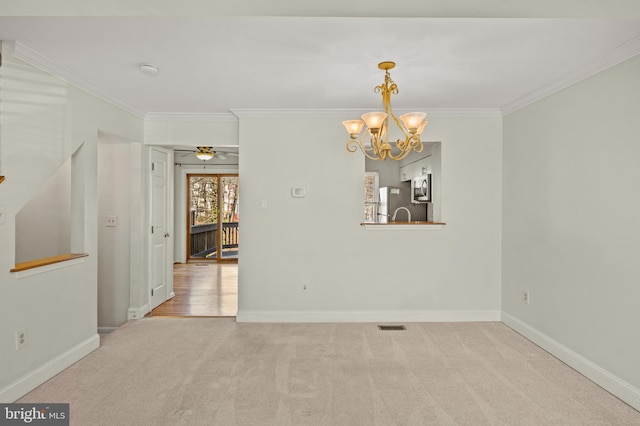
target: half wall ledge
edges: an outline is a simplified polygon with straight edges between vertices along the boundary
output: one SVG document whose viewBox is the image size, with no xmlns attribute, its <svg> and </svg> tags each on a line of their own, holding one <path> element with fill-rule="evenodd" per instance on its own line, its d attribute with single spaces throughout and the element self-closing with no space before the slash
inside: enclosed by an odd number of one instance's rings
<svg viewBox="0 0 640 426">
<path fill-rule="evenodd" d="M 13 273 L 24 271 L 40 267 L 59 263 L 81 258 L 89 256 L 85 253 L 76 254 L 72 253 L 68 253 L 50 257 L 19 263 L 16 264 L 14 268 L 9 271 Z"/>
<path fill-rule="evenodd" d="M 412 221 L 411 222 L 403 221 L 397 221 L 399 222 L 377 223 L 361 223 L 365 230 L 370 231 L 388 231 L 392 230 L 409 231 L 430 231 L 439 230 L 447 224 L 443 222 Z"/>
</svg>

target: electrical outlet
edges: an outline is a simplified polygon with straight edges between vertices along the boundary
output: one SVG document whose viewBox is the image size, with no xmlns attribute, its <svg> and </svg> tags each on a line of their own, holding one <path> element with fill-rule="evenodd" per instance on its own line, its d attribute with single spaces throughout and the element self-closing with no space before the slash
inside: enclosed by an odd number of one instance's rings
<svg viewBox="0 0 640 426">
<path fill-rule="evenodd" d="M 109 227 L 116 227 L 118 224 L 118 219 L 116 215 L 107 215 L 106 218 L 106 226 Z"/>
<path fill-rule="evenodd" d="M 301 288 L 301 292 L 306 293 L 308 293 L 310 291 L 310 287 L 308 282 L 302 282 L 301 285 L 300 290 Z"/>
<path fill-rule="evenodd" d="M 530 303 L 530 295 L 528 291 L 523 291 L 522 294 L 522 302 L 525 304 L 529 305 Z"/>
<path fill-rule="evenodd" d="M 15 332 L 16 344 L 16 350 L 18 350 L 22 349 L 28 345 L 28 337 L 26 328 Z"/>
</svg>

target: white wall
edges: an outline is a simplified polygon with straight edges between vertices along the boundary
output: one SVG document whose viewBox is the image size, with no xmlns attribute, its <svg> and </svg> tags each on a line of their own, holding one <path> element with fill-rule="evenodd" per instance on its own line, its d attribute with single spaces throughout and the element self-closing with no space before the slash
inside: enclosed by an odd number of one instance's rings
<svg viewBox="0 0 640 426">
<path fill-rule="evenodd" d="M 15 233 L 15 262 L 18 263 L 69 253 L 71 241 L 70 230 L 71 198 L 71 158 L 69 158 L 55 173 L 29 200 L 20 210 L 15 217 L 16 228 Z"/>
<path fill-rule="evenodd" d="M 361 154 L 349 154 L 344 147 L 345 134 L 339 119 L 274 119 L 240 118 L 240 170 L 242 238 L 239 265 L 239 321 L 346 321 L 499 319 L 500 306 L 501 182 L 502 123 L 500 118 L 471 119 L 445 118 L 431 121 L 425 140 L 442 141 L 443 220 L 448 224 L 440 231 L 400 231 L 378 232 L 365 231 L 361 225 L 362 215 L 364 162 Z M 290 191 L 292 186 L 304 186 L 308 192 L 306 198 L 291 198 Z M 308 282 L 310 289 L 307 294 L 300 291 L 301 282 Z M 267 210 L 261 209 L 262 199 L 267 201 Z"/>
<path fill-rule="evenodd" d="M 52 76 L 13 57 L 10 46 L 5 44 L 2 51 L 3 61 L 0 71 L 0 140 L 2 156 L 0 168 L 7 179 L 0 187 L 0 199 L 7 213 L 5 224 L 0 225 L 0 360 L 0 402 L 13 401 L 97 347 L 99 343 L 97 332 L 97 142 L 99 128 L 135 140 L 142 140 L 142 121 Z M 71 206 L 71 250 L 89 253 L 82 261 L 66 263 L 62 269 L 44 267 L 33 271 L 38 273 L 9 273 L 15 264 L 15 215 L 76 150 L 80 146 L 72 165 L 72 198 L 79 201 Z M 15 331 L 27 329 L 29 345 L 18 351 L 15 347 Z M 34 157 L 33 152 L 41 154 Z"/>
<path fill-rule="evenodd" d="M 640 199 L 637 194 L 640 187 L 640 119 L 640 55 L 508 116 L 504 119 L 503 307 L 506 321 L 630 403 L 640 410 L 640 331 L 640 268 L 638 260 L 640 249 Z M 521 303 L 521 293 L 526 290 L 530 293 L 530 305 Z"/>
<path fill-rule="evenodd" d="M 233 115 L 228 114 L 221 117 L 210 117 L 206 120 L 193 120 L 189 121 L 171 120 L 146 120 L 144 124 L 144 143 L 148 145 L 157 145 L 206 146 L 212 146 L 237 145 L 238 135 L 238 121 Z"/>
<path fill-rule="evenodd" d="M 101 133 L 98 142 L 98 287 L 98 327 L 117 327 L 126 322 L 130 303 L 130 266 L 131 252 L 130 248 L 131 194 L 131 184 L 132 142 Z M 106 215 L 117 216 L 117 227 L 106 226 Z M 147 198 L 142 194 L 137 194 L 138 197 Z"/>
</svg>

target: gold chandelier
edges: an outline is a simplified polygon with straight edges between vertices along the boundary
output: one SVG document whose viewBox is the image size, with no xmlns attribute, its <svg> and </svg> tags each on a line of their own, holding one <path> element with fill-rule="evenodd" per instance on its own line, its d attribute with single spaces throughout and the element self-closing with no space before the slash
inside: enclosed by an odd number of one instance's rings
<svg viewBox="0 0 640 426">
<path fill-rule="evenodd" d="M 395 67 L 395 62 L 386 61 L 379 64 L 378 68 L 385 71 L 385 79 L 383 84 L 374 88 L 374 92 L 382 94 L 384 112 L 370 112 L 362 115 L 360 120 L 348 120 L 343 122 L 351 138 L 346 144 L 346 150 L 352 153 L 356 152 L 358 146 L 365 156 L 373 160 L 384 160 L 388 158 L 394 160 L 400 160 L 404 158 L 413 150 L 418 153 L 423 150 L 423 145 L 420 139 L 420 135 L 428 123 L 425 119 L 427 113 L 419 112 L 404 113 L 397 118 L 390 105 L 391 94 L 398 94 L 398 88 L 391 78 L 389 71 Z M 389 116 L 404 134 L 404 139 L 397 139 L 395 143 L 395 151 L 389 141 Z M 360 134 L 366 124 L 366 130 Z"/>
</svg>

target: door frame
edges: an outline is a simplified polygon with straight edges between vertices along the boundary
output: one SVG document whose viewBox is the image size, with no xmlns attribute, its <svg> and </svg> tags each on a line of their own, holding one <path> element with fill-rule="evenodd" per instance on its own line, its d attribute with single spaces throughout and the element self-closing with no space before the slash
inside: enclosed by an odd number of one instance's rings
<svg viewBox="0 0 640 426">
<path fill-rule="evenodd" d="M 216 258 L 191 258 L 190 255 L 190 234 L 190 217 L 191 211 L 190 186 L 189 177 L 194 176 L 198 177 L 214 176 L 218 178 L 217 184 L 218 188 L 218 197 L 217 201 L 218 207 L 218 211 L 220 213 L 223 201 L 221 196 L 222 192 L 221 181 L 223 177 L 234 177 L 239 178 L 239 174 L 237 172 L 233 173 L 223 173 L 210 171 L 206 173 L 201 173 L 187 172 L 185 176 L 185 204 L 185 217 L 186 219 L 184 223 L 185 227 L 185 250 L 186 261 L 195 260 L 205 262 L 228 263 L 237 263 L 238 258 L 229 258 L 225 259 L 221 257 L 221 247 L 218 247 Z M 218 227 L 218 231 L 222 230 L 222 223 L 220 214 L 218 214 L 217 223 Z M 221 234 L 218 232 L 217 237 L 216 245 L 219 246 L 221 241 Z"/>
</svg>

